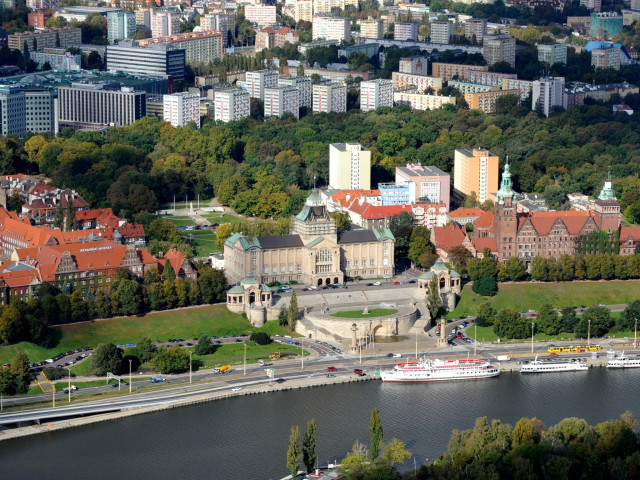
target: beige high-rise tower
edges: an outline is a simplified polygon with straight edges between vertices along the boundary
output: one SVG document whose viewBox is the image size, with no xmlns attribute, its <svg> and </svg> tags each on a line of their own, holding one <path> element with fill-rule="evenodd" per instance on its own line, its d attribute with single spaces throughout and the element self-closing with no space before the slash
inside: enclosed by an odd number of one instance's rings
<svg viewBox="0 0 640 480">
<path fill-rule="evenodd" d="M 361 189 L 368 190 L 372 187 L 370 186 L 371 170 L 371 152 L 357 143 L 339 143 L 330 145 L 330 159 L 329 182 L 331 187 L 337 189 Z"/>
<path fill-rule="evenodd" d="M 454 157 L 454 188 L 466 195 L 476 192 L 477 200 L 481 203 L 488 199 L 492 192 L 497 192 L 498 188 L 499 164 L 499 157 L 484 149 L 456 149 Z"/>
</svg>

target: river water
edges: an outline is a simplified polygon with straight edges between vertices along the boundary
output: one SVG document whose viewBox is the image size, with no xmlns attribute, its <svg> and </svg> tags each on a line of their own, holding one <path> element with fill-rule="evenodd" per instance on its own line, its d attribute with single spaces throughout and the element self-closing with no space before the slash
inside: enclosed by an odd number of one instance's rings
<svg viewBox="0 0 640 480">
<path fill-rule="evenodd" d="M 375 407 L 380 409 L 386 442 L 395 436 L 405 442 L 419 465 L 445 451 L 452 430 L 472 428 L 477 417 L 486 416 L 512 424 L 522 417 L 539 417 L 548 427 L 569 416 L 583 417 L 591 424 L 615 418 L 628 409 L 640 416 L 640 369 L 613 371 L 596 368 L 586 372 L 574 372 L 524 375 L 517 373 L 506 373 L 497 378 L 467 381 L 414 384 L 392 384 L 373 381 L 298 390 L 229 399 L 122 419 L 0 443 L 0 477 L 8 479 L 80 479 L 111 479 L 205 478 L 219 480 L 254 479 L 259 480 L 278 479 L 287 475 L 286 454 L 290 425 L 299 424 L 302 434 L 310 417 L 317 420 L 316 450 L 321 465 L 344 457 L 356 439 L 368 443 L 370 410 Z M 413 468 L 413 460 L 406 466 Z"/>
</svg>

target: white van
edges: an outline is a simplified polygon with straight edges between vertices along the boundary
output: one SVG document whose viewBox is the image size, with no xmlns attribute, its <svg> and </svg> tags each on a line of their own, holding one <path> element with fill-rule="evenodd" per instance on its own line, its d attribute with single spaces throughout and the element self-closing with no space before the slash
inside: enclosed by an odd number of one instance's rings
<svg viewBox="0 0 640 480">
<path fill-rule="evenodd" d="M 393 358 L 401 358 L 402 356 L 402 354 L 398 353 L 394 353 L 393 356 Z"/>
</svg>

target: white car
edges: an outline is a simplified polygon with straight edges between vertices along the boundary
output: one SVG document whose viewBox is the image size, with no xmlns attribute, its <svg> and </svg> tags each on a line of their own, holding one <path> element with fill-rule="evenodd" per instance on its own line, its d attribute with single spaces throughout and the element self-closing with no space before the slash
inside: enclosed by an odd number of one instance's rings
<svg viewBox="0 0 640 480">
<path fill-rule="evenodd" d="M 239 391 L 243 388 L 239 387 L 234 387 L 232 390 L 234 392 Z"/>
<path fill-rule="evenodd" d="M 377 281 L 372 284 L 375 286 L 380 286 L 381 284 L 381 282 L 379 281 Z"/>
<path fill-rule="evenodd" d="M 393 356 L 393 358 L 400 358 L 403 356 L 399 353 L 394 353 Z"/>
</svg>

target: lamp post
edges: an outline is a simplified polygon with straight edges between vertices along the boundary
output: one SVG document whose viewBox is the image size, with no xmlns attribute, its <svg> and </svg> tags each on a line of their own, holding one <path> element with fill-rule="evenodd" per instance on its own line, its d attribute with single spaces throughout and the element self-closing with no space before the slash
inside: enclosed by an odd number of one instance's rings
<svg viewBox="0 0 640 480">
<path fill-rule="evenodd" d="M 192 382 L 192 357 L 193 351 L 190 351 L 189 354 L 189 359 L 190 357 L 189 364 L 189 375 L 190 385 Z"/>
<path fill-rule="evenodd" d="M 535 323 L 533 322 L 531 322 L 532 328 L 531 345 L 531 352 L 533 355 L 534 351 L 534 329 Z"/>
<path fill-rule="evenodd" d="M 69 375 L 68 378 L 68 400 L 69 404 L 71 400 L 71 386 L 70 382 L 71 374 L 70 368 L 68 368 Z"/>
<path fill-rule="evenodd" d="M 133 360 L 129 359 L 130 367 L 130 380 L 129 385 L 130 395 L 132 392 L 132 361 Z"/>
<path fill-rule="evenodd" d="M 243 365 L 243 376 L 246 376 L 246 352 L 247 346 L 245 341 L 243 345 L 244 347 Z"/>
<path fill-rule="evenodd" d="M 304 348 L 303 350 L 304 336 L 301 340 L 301 370 L 304 370 Z"/>
<path fill-rule="evenodd" d="M 638 320 L 636 317 L 635 321 L 634 338 L 634 347 L 638 346 L 637 345 L 637 328 Z"/>
<path fill-rule="evenodd" d="M 474 322 L 474 357 L 476 356 L 477 342 L 477 326 Z"/>
<path fill-rule="evenodd" d="M 588 346 L 590 346 L 590 327 L 591 321 L 589 318 L 588 323 Z"/>
</svg>

